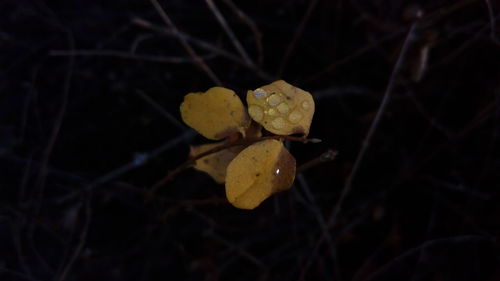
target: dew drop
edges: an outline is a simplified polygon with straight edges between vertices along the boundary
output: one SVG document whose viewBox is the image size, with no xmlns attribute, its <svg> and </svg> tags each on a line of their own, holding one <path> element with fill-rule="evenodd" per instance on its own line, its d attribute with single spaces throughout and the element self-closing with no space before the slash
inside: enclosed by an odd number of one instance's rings
<svg viewBox="0 0 500 281">
<path fill-rule="evenodd" d="M 299 122 L 302 118 L 302 114 L 298 111 L 294 111 L 288 116 L 288 120 L 293 123 L 295 123 Z"/>
<path fill-rule="evenodd" d="M 280 113 L 284 114 L 288 113 L 289 109 L 289 107 L 286 103 L 282 103 L 278 105 L 277 108 Z"/>
<path fill-rule="evenodd" d="M 285 121 L 282 117 L 278 117 L 271 121 L 272 126 L 276 129 L 280 129 L 284 128 L 286 124 L 285 125 Z"/>
<path fill-rule="evenodd" d="M 272 107 L 273 107 L 277 105 L 281 102 L 282 99 L 281 98 L 278 94 L 274 94 L 272 95 L 267 99 L 267 103 Z"/>
<path fill-rule="evenodd" d="M 308 102 L 307 101 L 303 101 L 302 103 L 302 107 L 304 110 L 308 110 L 310 106 Z"/>
<path fill-rule="evenodd" d="M 272 108 L 270 109 L 266 112 L 266 113 L 271 116 L 276 116 L 277 114 L 276 110 Z"/>
<path fill-rule="evenodd" d="M 251 105 L 248 110 L 249 112 L 249 114 L 255 121 L 259 121 L 263 119 L 264 112 L 263 111 L 259 106 L 255 105 Z"/>
<path fill-rule="evenodd" d="M 253 92 L 254 96 L 258 99 L 261 99 L 267 97 L 267 92 L 264 90 L 260 88 L 259 88 L 254 91 Z"/>
</svg>

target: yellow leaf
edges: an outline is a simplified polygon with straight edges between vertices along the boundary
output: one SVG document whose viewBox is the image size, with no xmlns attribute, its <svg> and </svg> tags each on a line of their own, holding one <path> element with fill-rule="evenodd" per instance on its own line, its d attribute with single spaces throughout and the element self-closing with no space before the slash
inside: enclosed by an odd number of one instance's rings
<svg viewBox="0 0 500 281">
<path fill-rule="evenodd" d="M 197 159 L 193 167 L 198 170 L 205 172 L 211 176 L 217 183 L 224 183 L 226 176 L 226 169 L 229 164 L 243 148 L 242 146 L 236 146 L 229 149 L 225 149 L 215 153 L 213 153 L 199 159 Z M 222 145 L 225 142 L 217 142 L 219 143 L 203 144 L 204 145 L 191 146 L 190 152 L 190 156 L 192 157 L 200 154 Z"/>
<path fill-rule="evenodd" d="M 250 125 L 250 120 L 242 102 L 236 94 L 232 90 L 220 87 L 214 87 L 205 92 L 197 93 L 190 93 L 185 96 L 183 102 L 180 107 L 181 115 L 184 122 L 205 137 L 214 140 L 220 140 L 232 134 L 239 132 L 244 136 L 245 130 Z"/>
<path fill-rule="evenodd" d="M 226 195 L 229 202 L 237 208 L 246 209 L 254 209 L 262 202 L 273 194 L 290 188 L 294 180 L 295 176 L 296 165 L 294 157 L 288 152 L 281 141 L 275 140 L 265 140 L 256 143 L 246 148 L 237 155 L 230 163 L 227 169 L 226 182 Z"/>
<path fill-rule="evenodd" d="M 299 134 L 308 135 L 315 108 L 314 101 L 310 93 L 287 83 L 287 82 L 280 80 L 252 91 L 247 91 L 247 101 L 249 114 L 253 120 L 259 123 L 267 130 L 275 134 L 282 135 Z"/>
</svg>

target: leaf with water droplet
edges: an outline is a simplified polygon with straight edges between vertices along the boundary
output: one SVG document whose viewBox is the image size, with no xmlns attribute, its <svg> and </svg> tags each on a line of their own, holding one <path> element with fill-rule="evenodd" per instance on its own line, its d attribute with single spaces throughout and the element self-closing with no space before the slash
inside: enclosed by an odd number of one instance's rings
<svg viewBox="0 0 500 281">
<path fill-rule="evenodd" d="M 260 124 L 267 130 L 275 134 L 282 135 L 301 134 L 307 137 L 315 109 L 314 101 L 310 93 L 287 83 L 286 81 L 280 80 L 251 91 L 247 91 L 247 101 L 249 114 L 251 118 Z"/>
<path fill-rule="evenodd" d="M 290 188 L 295 178 L 296 164 L 294 157 L 286 149 L 281 141 L 271 139 L 255 143 L 241 151 L 229 164 L 226 175 L 226 195 L 228 200 L 233 206 L 243 209 L 254 209 L 273 194 Z"/>
<path fill-rule="evenodd" d="M 185 123 L 197 131 L 206 138 L 214 140 L 220 140 L 238 132 L 244 136 L 246 130 L 250 124 L 250 119 L 245 109 L 243 104 L 237 95 L 232 90 L 221 87 L 214 87 L 205 92 L 190 93 L 185 96 L 180 108 L 182 118 Z"/>
</svg>

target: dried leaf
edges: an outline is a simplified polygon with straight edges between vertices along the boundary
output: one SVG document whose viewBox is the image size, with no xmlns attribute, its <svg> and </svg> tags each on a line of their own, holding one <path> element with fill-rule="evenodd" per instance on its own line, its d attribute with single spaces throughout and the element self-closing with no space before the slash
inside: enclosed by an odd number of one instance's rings
<svg viewBox="0 0 500 281">
<path fill-rule="evenodd" d="M 226 195 L 229 202 L 237 208 L 246 209 L 254 209 L 266 199 L 273 194 L 290 188 L 295 177 L 296 164 L 294 158 L 283 145 L 282 141 L 274 140 L 265 140 L 256 143 L 246 148 L 237 155 L 227 168 L 226 183 Z"/>
<path fill-rule="evenodd" d="M 250 120 L 242 102 L 236 94 L 232 90 L 220 87 L 214 87 L 205 92 L 197 93 L 190 93 L 185 96 L 180 108 L 182 118 L 185 123 L 197 131 L 206 138 L 214 140 L 219 140 L 238 132 L 245 136 L 245 129 L 250 125 Z"/>
<path fill-rule="evenodd" d="M 314 101 L 310 93 L 287 83 L 283 80 L 279 80 L 255 90 L 247 92 L 247 101 L 249 114 L 253 120 L 259 123 L 267 130 L 275 134 L 282 135 L 299 134 L 308 135 L 315 108 Z"/>
<path fill-rule="evenodd" d="M 229 149 L 225 149 L 215 153 L 210 154 L 202 158 L 197 159 L 193 167 L 198 170 L 202 171 L 208 174 L 218 183 L 224 183 L 226 176 L 226 171 L 229 164 L 243 148 L 242 146 L 236 146 Z M 216 147 L 223 145 L 224 142 L 220 142 L 216 143 L 206 144 L 201 145 L 191 146 L 190 151 L 190 156 L 192 157 L 200 154 L 210 150 Z"/>
</svg>

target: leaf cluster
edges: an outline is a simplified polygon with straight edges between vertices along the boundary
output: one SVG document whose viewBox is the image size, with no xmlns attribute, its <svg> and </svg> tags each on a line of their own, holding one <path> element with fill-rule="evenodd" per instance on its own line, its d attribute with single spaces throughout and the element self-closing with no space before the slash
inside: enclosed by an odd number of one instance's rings
<svg viewBox="0 0 500 281">
<path fill-rule="evenodd" d="M 253 90 L 248 90 L 246 98 L 248 110 L 233 90 L 220 87 L 214 87 L 204 92 L 190 93 L 186 95 L 180 109 L 183 121 L 206 138 L 219 141 L 215 143 L 192 146 L 190 155 L 195 161 L 193 167 L 208 174 L 218 183 L 225 183 L 226 197 L 233 206 L 243 209 L 253 209 L 260 205 L 265 199 L 278 192 L 289 189 L 294 181 L 296 170 L 296 160 L 283 145 L 283 140 L 279 138 L 271 139 L 262 137 L 262 128 L 269 132 L 278 136 L 288 136 L 297 133 L 307 138 L 314 112 L 314 101 L 310 93 L 289 84 L 282 79 Z M 210 151 L 216 151 L 202 157 L 196 156 Z M 217 147 L 225 148 L 218 151 Z"/>
</svg>

